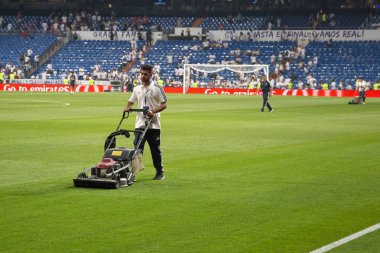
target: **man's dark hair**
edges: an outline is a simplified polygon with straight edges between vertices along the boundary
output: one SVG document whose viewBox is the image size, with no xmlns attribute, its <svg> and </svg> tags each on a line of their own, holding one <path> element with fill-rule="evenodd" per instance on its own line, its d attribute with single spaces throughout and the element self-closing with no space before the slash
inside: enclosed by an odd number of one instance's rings
<svg viewBox="0 0 380 253">
<path fill-rule="evenodd" d="M 152 73 L 153 67 L 152 66 L 147 64 L 143 64 L 140 68 L 141 70 L 150 71 L 148 72 Z"/>
</svg>

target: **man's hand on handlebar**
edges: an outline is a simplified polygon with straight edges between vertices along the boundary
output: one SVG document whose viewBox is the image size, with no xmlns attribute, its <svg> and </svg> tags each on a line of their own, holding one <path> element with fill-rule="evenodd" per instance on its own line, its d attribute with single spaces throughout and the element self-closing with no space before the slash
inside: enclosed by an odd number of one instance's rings
<svg viewBox="0 0 380 253">
<path fill-rule="evenodd" d="M 145 114 L 145 116 L 149 117 L 147 118 L 152 118 L 154 115 L 154 113 L 150 110 L 148 110 Z"/>
</svg>

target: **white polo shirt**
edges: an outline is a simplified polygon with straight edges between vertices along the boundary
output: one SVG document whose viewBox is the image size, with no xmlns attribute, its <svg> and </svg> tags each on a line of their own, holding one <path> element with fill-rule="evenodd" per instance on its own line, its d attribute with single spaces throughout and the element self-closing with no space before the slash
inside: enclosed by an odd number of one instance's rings
<svg viewBox="0 0 380 253">
<path fill-rule="evenodd" d="M 146 88 L 143 84 L 134 87 L 131 97 L 129 98 L 129 102 L 135 103 L 137 102 L 139 109 L 143 109 L 144 106 L 148 106 L 150 111 L 158 107 L 163 103 L 167 102 L 167 98 L 162 87 L 157 85 L 153 80 L 150 85 Z M 144 128 L 146 119 L 143 113 L 138 112 L 136 115 L 136 119 L 135 128 Z M 153 120 L 150 128 L 155 129 L 161 129 L 160 118 L 160 113 L 154 113 Z"/>
<path fill-rule="evenodd" d="M 356 88 L 360 91 L 364 91 L 366 88 L 366 82 L 363 80 L 358 80 L 355 84 Z"/>
</svg>

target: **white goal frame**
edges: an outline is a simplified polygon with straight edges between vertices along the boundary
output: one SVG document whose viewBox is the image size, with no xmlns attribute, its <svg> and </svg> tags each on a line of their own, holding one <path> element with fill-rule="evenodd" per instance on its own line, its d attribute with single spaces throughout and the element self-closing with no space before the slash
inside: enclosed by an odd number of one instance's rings
<svg viewBox="0 0 380 253">
<path fill-rule="evenodd" d="M 183 81 L 183 94 L 186 94 L 187 88 L 190 87 L 190 79 L 191 71 L 192 69 L 199 72 L 206 73 L 216 73 L 225 70 L 227 70 L 238 73 L 245 73 L 243 74 L 256 73 L 256 74 L 261 70 L 263 70 L 265 75 L 267 76 L 267 80 L 269 80 L 269 65 L 264 64 L 244 65 L 217 64 L 184 64 Z M 204 68 L 208 68 L 211 70 L 204 70 Z"/>
</svg>

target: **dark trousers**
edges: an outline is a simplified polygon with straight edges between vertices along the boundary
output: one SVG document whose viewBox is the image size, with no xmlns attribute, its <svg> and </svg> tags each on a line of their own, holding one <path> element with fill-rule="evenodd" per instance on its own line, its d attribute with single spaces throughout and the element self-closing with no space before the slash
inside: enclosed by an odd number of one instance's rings
<svg viewBox="0 0 380 253">
<path fill-rule="evenodd" d="M 366 98 L 366 92 L 364 89 L 363 91 L 360 91 L 360 94 L 359 92 L 362 102 L 365 102 Z"/>
<path fill-rule="evenodd" d="M 269 93 L 268 92 L 264 92 L 263 95 L 263 105 L 261 110 L 264 111 L 265 107 L 267 106 L 269 110 L 272 110 L 272 108 L 268 101 L 269 95 Z"/>
<path fill-rule="evenodd" d="M 147 141 L 149 145 L 153 162 L 153 164 L 156 170 L 156 173 L 160 173 L 164 171 L 162 160 L 162 153 L 160 147 L 160 129 L 148 129 L 145 136 L 142 140 L 138 149 L 140 149 L 143 154 L 145 142 Z M 135 133 L 135 137 L 134 144 L 136 146 L 140 137 L 141 133 Z M 144 130 L 142 129 L 135 129 L 138 130 Z"/>
</svg>

